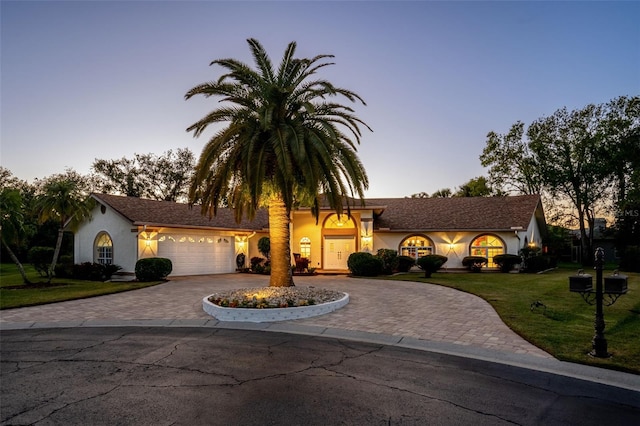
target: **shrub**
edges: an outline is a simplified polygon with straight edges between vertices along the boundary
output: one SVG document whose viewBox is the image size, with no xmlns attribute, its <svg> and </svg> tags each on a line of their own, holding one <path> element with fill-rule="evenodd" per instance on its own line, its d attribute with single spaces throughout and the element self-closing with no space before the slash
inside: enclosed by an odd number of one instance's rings
<svg viewBox="0 0 640 426">
<path fill-rule="evenodd" d="M 255 256 L 257 257 L 252 257 L 250 260 L 251 269 L 255 271 L 256 268 L 260 266 L 264 260 L 264 258 L 259 257 Z"/>
<path fill-rule="evenodd" d="M 54 253 L 54 249 L 50 247 L 34 246 L 28 252 L 28 258 L 29 262 L 33 265 L 34 269 L 42 276 L 48 277 L 48 269 L 52 262 Z"/>
<path fill-rule="evenodd" d="M 555 257 L 547 255 L 542 255 L 538 256 L 534 256 L 526 259 L 525 266 L 525 271 L 529 273 L 534 273 L 546 270 L 555 267 L 557 263 Z"/>
<path fill-rule="evenodd" d="M 515 265 L 522 263 L 522 259 L 520 256 L 512 254 L 500 254 L 493 257 L 493 262 L 499 266 L 501 272 L 506 273 L 512 270 Z"/>
<path fill-rule="evenodd" d="M 415 259 L 413 257 L 409 256 L 400 256 L 396 259 L 398 259 L 398 263 L 397 270 L 400 272 L 408 272 L 416 263 Z"/>
<path fill-rule="evenodd" d="M 382 263 L 382 274 L 391 274 L 397 269 L 398 263 L 398 255 L 396 250 L 388 249 L 379 249 L 377 252 L 376 257 L 380 259 Z"/>
<path fill-rule="evenodd" d="M 379 275 L 382 271 L 383 265 L 381 259 L 369 253 L 363 252 L 357 252 L 350 255 L 347 262 L 348 267 L 352 274 L 356 276 L 374 276 Z"/>
<path fill-rule="evenodd" d="M 449 259 L 445 256 L 435 254 L 431 254 L 419 258 L 416 263 L 425 273 L 425 278 L 431 277 L 431 274 L 439 270 L 442 266 Z"/>
<path fill-rule="evenodd" d="M 61 278 L 73 278 L 73 255 L 61 255 L 57 263 L 54 268 L 54 273 L 56 277 Z"/>
<path fill-rule="evenodd" d="M 625 271 L 632 272 L 640 272 L 640 246 L 627 246 L 622 252 L 619 265 L 620 269 Z"/>
<path fill-rule="evenodd" d="M 270 254 L 270 241 L 269 237 L 266 237 L 266 236 L 259 239 L 257 245 L 258 249 L 261 254 L 267 258 L 269 258 Z"/>
<path fill-rule="evenodd" d="M 471 272 L 481 272 L 482 267 L 487 265 L 488 259 L 484 257 L 478 256 L 465 256 L 462 261 L 463 266 L 467 267 Z"/>
<path fill-rule="evenodd" d="M 135 267 L 135 272 L 136 278 L 140 281 L 155 281 L 164 279 L 172 272 L 172 263 L 170 259 L 164 258 L 159 258 L 145 258 L 137 261 Z"/>
</svg>

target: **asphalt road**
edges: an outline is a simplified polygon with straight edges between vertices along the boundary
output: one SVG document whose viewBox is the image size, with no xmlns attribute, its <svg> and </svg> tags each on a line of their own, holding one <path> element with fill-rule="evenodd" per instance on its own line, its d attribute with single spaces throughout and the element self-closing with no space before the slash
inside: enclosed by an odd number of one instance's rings
<svg viewBox="0 0 640 426">
<path fill-rule="evenodd" d="M 397 347 L 326 338 L 268 332 L 197 328 L 163 328 L 123 327 L 119 328 L 88 328 L 9 330 L 1 332 L 1 360 L 0 412 L 2 425 L 401 425 L 409 424 L 420 425 L 637 425 L 640 418 L 640 392 L 512 366 Z"/>
</svg>

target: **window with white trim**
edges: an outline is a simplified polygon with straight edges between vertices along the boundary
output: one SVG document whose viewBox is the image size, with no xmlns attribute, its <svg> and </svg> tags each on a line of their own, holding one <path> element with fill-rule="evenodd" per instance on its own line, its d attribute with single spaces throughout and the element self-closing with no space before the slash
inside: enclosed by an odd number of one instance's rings
<svg viewBox="0 0 640 426">
<path fill-rule="evenodd" d="M 300 256 L 304 258 L 310 259 L 311 249 L 311 242 L 310 238 L 306 237 L 302 237 L 300 241 Z"/>
<path fill-rule="evenodd" d="M 113 263 L 113 243 L 108 233 L 102 231 L 97 237 L 95 243 L 95 262 L 104 265 L 109 265 Z"/>
<path fill-rule="evenodd" d="M 434 253 L 434 247 L 432 241 L 428 238 L 424 236 L 420 235 L 414 235 L 405 239 L 401 242 L 399 251 L 400 255 L 413 257 L 415 259 Z"/>
<path fill-rule="evenodd" d="M 488 259 L 487 267 L 495 268 L 498 267 L 493 261 L 494 256 L 505 253 L 505 249 L 503 241 L 496 236 L 489 234 L 481 235 L 474 239 L 471 245 L 470 250 L 471 256 L 480 256 Z"/>
</svg>

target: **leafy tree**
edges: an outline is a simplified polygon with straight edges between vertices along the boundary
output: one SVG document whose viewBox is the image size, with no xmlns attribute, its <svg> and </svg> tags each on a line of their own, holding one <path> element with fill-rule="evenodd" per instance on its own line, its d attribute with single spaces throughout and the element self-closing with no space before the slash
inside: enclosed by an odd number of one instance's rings
<svg viewBox="0 0 640 426">
<path fill-rule="evenodd" d="M 492 195 L 494 190 L 490 187 L 486 178 L 482 176 L 470 179 L 467 183 L 463 184 L 453 196 L 460 197 L 487 197 Z"/>
<path fill-rule="evenodd" d="M 354 92 L 336 87 L 325 79 L 316 79 L 315 75 L 321 69 L 334 63 L 326 61 L 333 55 L 319 55 L 309 59 L 295 57 L 296 42 L 289 44 L 277 69 L 273 67 L 268 54 L 256 39 L 248 39 L 256 70 L 235 59 L 216 59 L 210 64 L 222 66 L 227 71 L 218 80 L 197 85 L 186 93 L 186 100 L 197 95 L 222 97 L 223 104 L 186 129 L 198 137 L 213 123 L 227 123 L 226 127 L 218 130 L 205 146 L 197 164 L 189 194 L 190 202 L 201 200 L 203 214 L 215 215 L 219 205 L 226 197 L 239 223 L 245 213 L 252 220 L 259 207 L 268 207 L 271 256 L 270 286 L 292 286 L 293 282 L 290 264 L 290 211 L 299 203 L 310 205 L 317 220 L 322 196 L 339 215 L 347 196 L 363 198 L 369 182 L 366 173 L 356 154 L 356 143 L 360 144 L 361 126 L 370 128 L 353 113 L 352 108 L 330 100 L 334 96 L 341 96 L 352 102 L 365 102 Z"/>
<path fill-rule="evenodd" d="M 92 207 L 93 199 L 89 198 L 87 182 L 82 176 L 68 169 L 65 174 L 53 175 L 41 183 L 41 191 L 35 204 L 40 222 L 54 221 L 58 226 L 57 239 L 53 259 L 48 271 L 48 282 L 51 282 L 60 251 L 64 234 L 64 230 L 67 225 L 72 227 L 78 224 L 85 218 L 89 216 Z"/>
<path fill-rule="evenodd" d="M 159 156 L 152 154 L 135 154 L 133 159 L 122 158 L 117 160 L 108 160 L 96 159 L 92 166 L 100 192 L 113 193 L 136 197 L 140 197 L 166 201 L 177 201 L 186 199 L 189 183 L 192 176 L 195 163 L 194 155 L 188 148 L 173 151 L 169 150 Z"/>
<path fill-rule="evenodd" d="M 419 192 L 421 193 L 417 193 L 411 194 L 409 198 L 429 198 L 429 194 L 425 192 Z"/>
<path fill-rule="evenodd" d="M 541 194 L 541 180 L 538 174 L 538 167 L 537 160 L 529 148 L 528 143 L 524 139 L 524 123 L 518 121 L 513 125 L 508 133 L 503 135 L 492 131 L 488 133 L 486 145 L 480 158 L 482 166 L 489 167 L 488 184 L 504 193 L 527 194 Z"/>
<path fill-rule="evenodd" d="M 142 187 L 142 182 L 140 182 L 140 170 L 136 163 L 135 159 L 128 159 L 124 157 L 118 160 L 106 160 L 96 159 L 92 165 L 92 169 L 96 175 L 98 186 L 98 190 L 102 192 L 119 194 L 134 197 L 141 197 L 143 192 Z"/>
<path fill-rule="evenodd" d="M 10 244 L 20 245 L 21 240 L 25 235 L 24 227 L 23 204 L 22 198 L 19 190 L 14 188 L 4 187 L 0 189 L 0 240 L 2 245 L 18 268 L 25 285 L 30 283 L 27 277 L 23 266 L 11 248 Z"/>
<path fill-rule="evenodd" d="M 616 191 L 615 202 L 618 207 L 625 201 L 629 192 L 640 190 L 640 96 L 631 97 L 621 96 L 602 106 L 602 117 L 599 124 L 599 131 L 602 136 L 598 153 L 600 161 L 604 162 L 608 172 L 613 176 Z"/>
<path fill-rule="evenodd" d="M 431 198 L 448 198 L 452 196 L 452 192 L 450 188 L 443 188 L 438 190 L 431 195 Z"/>
<path fill-rule="evenodd" d="M 602 141 L 603 136 L 600 131 L 600 122 L 604 116 L 602 106 L 592 104 L 580 109 L 569 112 L 566 108 L 559 109 L 551 116 L 538 119 L 530 125 L 527 133 L 530 140 L 529 147 L 538 160 L 540 177 L 543 185 L 550 191 L 551 196 L 569 199 L 575 212 L 580 231 L 583 257 L 586 264 L 592 263 L 593 251 L 593 226 L 596 210 L 602 206 L 603 197 L 612 181 L 606 167 L 598 155 L 598 143 Z"/>
</svg>

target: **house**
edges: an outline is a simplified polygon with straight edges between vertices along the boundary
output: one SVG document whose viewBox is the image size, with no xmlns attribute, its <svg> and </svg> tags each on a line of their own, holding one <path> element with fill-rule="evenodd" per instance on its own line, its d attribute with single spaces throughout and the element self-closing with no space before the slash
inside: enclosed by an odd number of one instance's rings
<svg viewBox="0 0 640 426">
<path fill-rule="evenodd" d="M 546 226 L 540 198 L 537 194 L 507 197 L 403 198 L 366 199 L 363 206 L 359 201 L 351 203 L 348 214 L 338 215 L 327 206 L 321 208 L 318 222 L 312 215 L 309 208 L 299 208 L 291 213 L 291 251 L 309 259 L 309 266 L 322 271 L 346 271 L 349 254 L 359 251 L 375 253 L 380 248 L 396 249 L 399 254 L 418 257 L 428 254 L 439 254 L 449 257 L 445 268 L 463 268 L 462 259 L 470 254 L 490 258 L 489 267 L 494 267 L 493 256 L 504 253 L 516 254 L 526 245 L 541 246 Z M 268 236 L 268 216 L 266 210 L 259 211 L 253 221 L 235 222 L 231 209 L 220 209 L 215 217 L 202 216 L 199 208 L 177 203 L 101 194 L 93 194 L 96 204 L 91 217 L 80 225 L 74 236 L 75 262 L 113 263 L 122 267 L 124 272 L 133 272 L 138 259 L 149 257 L 166 257 L 173 261 L 173 275 L 211 274 L 235 272 L 238 255 L 244 254 L 246 264 L 252 256 L 260 256 L 256 242 L 263 236 Z"/>
</svg>

